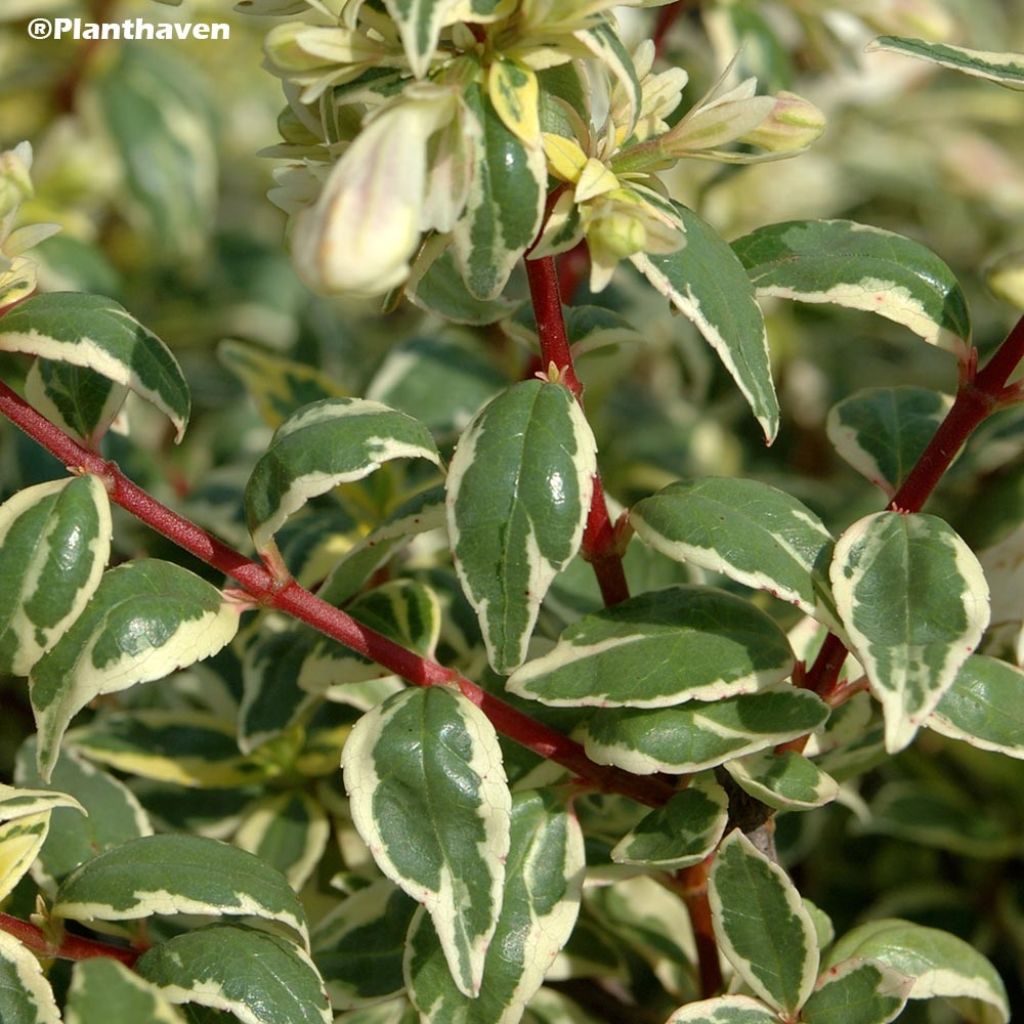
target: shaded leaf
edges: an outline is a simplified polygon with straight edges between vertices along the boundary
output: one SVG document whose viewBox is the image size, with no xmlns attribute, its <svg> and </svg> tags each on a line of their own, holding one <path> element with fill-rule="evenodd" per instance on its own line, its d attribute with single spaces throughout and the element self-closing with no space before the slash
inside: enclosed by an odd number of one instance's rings
<svg viewBox="0 0 1024 1024">
<path fill-rule="evenodd" d="M 117 961 L 103 956 L 79 962 L 75 965 L 65 1013 L 65 1024 L 181 1024 L 183 1019 L 179 1012 L 153 987 Z"/>
</svg>

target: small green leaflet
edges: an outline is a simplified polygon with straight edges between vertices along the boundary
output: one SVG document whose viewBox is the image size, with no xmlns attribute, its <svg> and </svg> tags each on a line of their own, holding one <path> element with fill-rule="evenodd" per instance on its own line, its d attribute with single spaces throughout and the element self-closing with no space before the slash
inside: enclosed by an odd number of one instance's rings
<svg viewBox="0 0 1024 1024">
<path fill-rule="evenodd" d="M 867 46 L 868 50 L 884 50 L 927 61 L 971 76 L 985 79 L 1014 90 L 1024 90 L 1024 54 L 1001 51 L 982 51 L 943 43 L 927 42 L 919 39 L 890 36 L 880 36 Z"/>
<path fill-rule="evenodd" d="M 291 942 L 272 934 L 238 926 L 215 926 L 181 934 L 151 949 L 137 961 L 135 969 L 139 975 L 159 988 L 166 999 L 173 1003 L 193 1003 L 230 1012 L 244 1024 L 331 1024 L 332 1016 L 322 982 L 308 956 Z"/>
<path fill-rule="evenodd" d="M 48 883 L 63 878 L 79 865 L 102 852 L 136 838 L 152 834 L 153 829 L 145 812 L 132 792 L 120 781 L 82 760 L 72 752 L 63 750 L 52 772 L 52 790 L 73 796 L 86 811 L 87 816 L 70 807 L 56 807 L 51 811 L 49 831 L 33 870 L 33 876 Z M 36 786 L 42 783 L 36 771 L 36 741 L 33 736 L 18 752 L 15 774 L 19 784 Z"/>
<path fill-rule="evenodd" d="M 696 480 L 674 482 L 656 494 L 641 500 L 630 510 L 630 524 L 644 542 L 667 557 L 721 573 L 746 586 L 764 590 L 801 608 L 806 614 L 815 615 L 824 589 L 833 540 L 819 518 L 798 500 L 780 490 L 758 481 L 735 478 L 708 477 Z"/>
<path fill-rule="evenodd" d="M 952 405 L 953 398 L 926 388 L 903 386 L 863 389 L 841 401 L 830 410 L 827 421 L 828 437 L 842 458 L 890 497 L 895 493 L 925 448 Z"/>
<path fill-rule="evenodd" d="M 728 244 L 704 221 L 684 206 L 674 203 L 675 210 L 683 222 L 686 239 L 686 247 L 667 255 L 638 254 L 630 259 L 658 292 L 665 296 L 692 322 L 715 351 L 749 404 L 770 445 L 779 429 L 779 408 L 772 377 L 765 324 L 746 270 Z"/>
<path fill-rule="evenodd" d="M 981 749 L 995 751 L 1017 758 L 1024 758 L 1024 671 L 1003 661 L 983 655 L 970 655 L 960 668 L 953 682 L 925 723 L 928 728 L 955 739 L 962 740 Z"/>
<path fill-rule="evenodd" d="M 30 695 L 39 735 L 38 757 L 41 775 L 48 777 L 57 757 L 60 741 L 71 719 L 95 697 L 170 674 L 174 670 L 213 655 L 231 640 L 237 630 L 241 606 L 227 601 L 217 589 L 178 565 L 153 559 L 140 559 L 107 571 L 83 612 L 30 672 Z"/>
<path fill-rule="evenodd" d="M 374 472 L 385 461 L 402 458 L 425 458 L 439 467 L 443 466 L 430 432 L 421 422 L 379 403 L 362 399 L 336 398 L 315 402 L 291 416 L 277 429 L 267 452 L 258 460 L 245 489 L 246 518 L 258 551 L 264 551 L 287 518 L 312 498 L 325 493 L 339 484 L 359 480 Z"/>
<path fill-rule="evenodd" d="M 912 980 L 880 963 L 856 958 L 838 963 L 824 971 L 816 989 L 803 1007 L 801 1018 L 807 1024 L 887 1024 L 901 1013 L 906 1003 Z"/>
<path fill-rule="evenodd" d="M 101 480 L 92 474 L 40 484 L 18 492 L 0 507 L 0 578 L 5 582 L 0 590 L 0 670 L 17 675 L 26 675 L 80 614 L 99 584 L 110 552 L 111 522 L 109 500 Z"/>
<path fill-rule="evenodd" d="M 281 924 L 306 942 L 307 932 L 303 907 L 282 874 L 261 859 L 237 847 L 212 839 L 186 835 L 151 835 L 134 840 L 89 859 L 62 882 L 52 905 L 54 915 L 81 920 L 119 921 L 166 914 L 242 915 Z"/>
<path fill-rule="evenodd" d="M 879 512 L 856 521 L 837 542 L 830 574 L 837 610 L 856 654 L 885 713 L 886 749 L 892 754 L 906 747 L 952 683 L 961 665 L 976 647 L 989 621 L 988 586 L 977 558 L 946 522 L 932 515 Z"/>
<path fill-rule="evenodd" d="M 83 441 L 89 447 L 96 450 L 100 440 L 121 409 L 129 388 L 87 368 L 43 359 L 35 359 L 25 380 L 25 397 L 30 404 L 62 429 Z"/>
<path fill-rule="evenodd" d="M 182 1024 L 183 1018 L 170 1002 L 154 987 L 117 961 L 103 956 L 75 963 L 65 1014 L 65 1024 Z"/>
<path fill-rule="evenodd" d="M 788 221 L 763 227 L 733 242 L 733 248 L 747 270 L 758 294 L 815 303 L 827 303 L 872 312 L 905 326 L 929 343 L 940 345 L 956 353 L 964 351 L 970 340 L 971 328 L 965 295 L 949 267 L 922 244 L 891 232 L 845 220 Z"/>
<path fill-rule="evenodd" d="M 611 709 L 595 713 L 582 727 L 582 739 L 589 757 L 601 764 L 613 764 L 640 775 L 657 772 L 690 773 L 719 765 L 732 758 L 752 753 L 814 731 L 828 718 L 829 708 L 811 692 L 786 686 L 713 702 L 689 702 L 679 706 L 656 709 Z"/>
<path fill-rule="evenodd" d="M 380 879 L 346 899 L 317 924 L 312 936 L 313 959 L 325 982 L 334 1010 L 341 1010 L 397 995 L 405 989 L 402 965 L 409 925 L 419 906 L 388 879 Z"/>
<path fill-rule="evenodd" d="M 447 522 L 456 568 L 465 593 L 479 618 L 492 668 L 506 674 L 522 663 L 542 600 L 555 576 L 578 552 L 591 501 L 596 463 L 596 445 L 585 417 L 571 393 L 561 385 L 532 379 L 509 387 L 481 409 L 461 437 L 451 463 L 447 489 Z"/>
<path fill-rule="evenodd" d="M 0 1019 L 5 1024 L 61 1024 L 61 1016 L 49 984 L 45 978 L 38 958 L 17 940 L 5 932 L 0 932 Z"/>
<path fill-rule="evenodd" d="M 19 304 L 0 319 L 0 350 L 17 351 L 90 369 L 133 391 L 168 416 L 176 430 L 176 440 L 180 442 L 189 419 L 190 401 L 188 386 L 176 359 L 159 338 L 136 320 L 118 302 L 103 296 L 69 292 L 55 292 L 35 296 Z"/>
<path fill-rule="evenodd" d="M 662 707 L 693 700 L 711 701 L 761 689 L 786 679 L 793 669 L 793 658 L 787 639 L 770 617 L 746 600 L 714 588 L 692 585 L 644 593 L 593 615 L 585 616 L 566 629 L 552 651 L 527 663 L 508 679 L 509 692 L 553 706 Z"/>
<path fill-rule="evenodd" d="M 746 996 L 725 996 L 709 1000 L 689 1004 L 676 1011 L 665 1024 L 778 1024 L 778 1015 L 762 1002 Z"/>
<path fill-rule="evenodd" d="M 541 146 L 527 146 L 504 124 L 480 85 L 471 84 L 464 95 L 468 111 L 479 123 L 481 130 L 474 135 L 475 167 L 466 210 L 454 227 L 453 237 L 456 262 L 469 292 L 478 299 L 492 300 L 500 295 L 513 269 L 535 238 L 543 217 L 547 177 L 546 160 Z"/>
<path fill-rule="evenodd" d="M 728 799 L 725 792 L 709 774 L 695 778 L 688 788 L 672 797 L 666 805 L 650 813 L 613 848 L 611 856 L 616 863 L 645 865 L 663 870 L 674 870 L 699 863 L 713 852 L 725 831 L 728 815 Z"/>
<path fill-rule="evenodd" d="M 793 751 L 788 751 L 778 754 L 768 751 L 763 751 L 744 758 L 726 761 L 725 768 L 739 787 L 763 803 L 778 810 L 803 810 L 822 806 L 837 798 L 838 784 L 812 761 Z"/>
<path fill-rule="evenodd" d="M 420 911 L 410 930 L 404 965 L 410 997 L 427 1024 L 516 1024 L 572 930 L 578 914 L 585 863 L 583 837 L 577 820 L 549 793 L 526 791 L 517 794 L 512 805 L 511 837 L 501 914 L 484 966 L 483 984 L 479 997 L 470 1000 L 454 985 L 436 934 L 427 916 Z"/>
<path fill-rule="evenodd" d="M 451 8 L 455 5 L 455 0 L 386 0 L 386 11 L 397 24 L 405 53 L 414 74 L 418 79 L 426 75 L 443 25 Z"/>
<path fill-rule="evenodd" d="M 818 972 L 819 954 L 814 926 L 799 894 L 783 870 L 758 851 L 742 832 L 735 830 L 721 844 L 710 873 L 708 893 L 714 929 L 720 948 L 746 983 L 766 1002 L 791 1016 L 810 996 Z"/>
<path fill-rule="evenodd" d="M 250 852 L 282 873 L 293 890 L 300 891 L 319 862 L 327 846 L 331 830 L 328 818 L 321 804 L 299 789 L 268 796 L 253 805 L 248 811 L 233 838 L 234 845 Z"/>
<path fill-rule="evenodd" d="M 353 822 L 383 872 L 426 907 L 431 916 L 457 987 L 471 998 L 479 992 L 486 953 L 498 922 L 509 843 L 511 799 L 505 780 L 500 749 L 493 726 L 476 706 L 456 691 L 434 687 L 401 691 L 359 719 L 344 748 L 342 762 Z"/>
<path fill-rule="evenodd" d="M 989 961 L 966 942 L 948 933 L 897 919 L 883 919 L 869 922 L 854 929 L 840 938 L 829 952 L 825 967 L 831 967 L 854 957 L 878 962 L 914 981 L 907 995 L 911 999 L 927 999 L 939 997 L 966 1001 L 972 1010 L 970 1018 L 981 1024 L 1008 1024 L 1010 1013 L 1004 985 Z"/>
</svg>

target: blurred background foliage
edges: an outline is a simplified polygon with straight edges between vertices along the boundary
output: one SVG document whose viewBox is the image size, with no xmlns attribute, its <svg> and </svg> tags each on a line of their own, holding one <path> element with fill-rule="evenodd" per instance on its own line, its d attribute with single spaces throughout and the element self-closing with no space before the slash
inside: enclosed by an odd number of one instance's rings
<svg viewBox="0 0 1024 1024">
<path fill-rule="evenodd" d="M 144 409 L 129 407 L 130 436 L 108 435 L 106 452 L 137 480 L 234 544 L 246 546 L 240 495 L 250 468 L 284 412 L 326 392 L 378 397 L 422 418 L 447 442 L 501 382 L 530 372 L 533 353 L 528 316 L 481 326 L 446 326 L 399 299 L 385 317 L 378 302 L 336 302 L 309 294 L 290 269 L 282 213 L 267 200 L 282 101 L 280 82 L 260 67 L 263 36 L 281 18 L 239 13 L 221 0 L 187 0 L 179 7 L 138 0 L 3 0 L 0 10 L 0 149 L 32 141 L 36 196 L 23 207 L 23 220 L 57 222 L 63 231 L 37 249 L 41 290 L 86 290 L 112 295 L 174 348 L 193 390 L 194 421 L 180 449 Z M 743 72 L 758 75 L 762 90 L 798 90 L 828 113 L 828 130 L 810 152 L 790 161 L 743 167 L 683 161 L 670 176 L 675 194 L 732 239 L 765 223 L 800 217 L 845 217 L 919 239 L 950 264 L 969 296 L 982 360 L 1024 307 L 1024 97 L 892 55 L 862 53 L 877 31 L 930 32 L 976 48 L 1024 50 L 1024 2 L 1014 0 L 745 0 L 683 4 L 664 41 L 664 60 L 685 67 L 691 76 L 681 111 L 699 98 L 738 46 Z M 779 440 L 767 450 L 741 398 L 691 325 L 623 264 L 611 287 L 593 299 L 581 283 L 572 302 L 601 305 L 619 315 L 578 360 L 608 492 L 627 504 L 682 476 L 747 475 L 775 483 L 807 502 L 835 532 L 884 503 L 884 497 L 836 455 L 825 431 L 829 408 L 861 387 L 914 385 L 952 394 L 957 384 L 954 360 L 892 323 L 835 308 L 772 302 L 765 310 L 784 419 Z M 924 732 L 911 750 L 866 772 L 841 802 L 812 815 L 779 815 L 780 850 L 802 893 L 832 915 L 839 933 L 866 916 L 899 916 L 956 932 L 991 957 L 1008 984 L 1012 1005 L 1024 1006 L 1024 764 Z M 1018 525 L 1024 512 L 1024 409 L 999 414 L 972 440 L 932 502 L 977 551 L 989 549 Z M 231 41 L 111 43 L 31 40 L 25 24 L 39 14 L 90 19 L 210 20 L 230 23 Z M 313 546 L 348 545 L 403 496 L 379 473 Z M 0 431 L 0 488 L 4 495 L 63 471 L 6 424 Z M 0 771 L 6 779 L 32 722 L 20 681 L 7 680 L 0 695 Z M 557 634 L 569 606 L 598 604 L 589 575 L 572 571 L 553 589 L 542 624 Z M 122 555 L 167 554 L 167 543 L 124 519 L 114 534 Z M 651 35 L 661 9 L 621 14 L 634 42 Z M 20 388 L 28 368 L 20 357 L 2 356 L 0 374 Z M 650 580 L 676 572 L 648 553 L 632 567 Z M 917 1002 L 900 1020 L 925 1020 L 944 1011 Z M 267 0 L 256 9 L 304 10 L 302 1 Z M 521 304 L 525 284 L 515 277 L 506 297 Z M 1012 622 L 992 643 L 1011 643 L 1020 626 Z M 1009 592 L 1024 592 L 1021 572 Z"/>
</svg>

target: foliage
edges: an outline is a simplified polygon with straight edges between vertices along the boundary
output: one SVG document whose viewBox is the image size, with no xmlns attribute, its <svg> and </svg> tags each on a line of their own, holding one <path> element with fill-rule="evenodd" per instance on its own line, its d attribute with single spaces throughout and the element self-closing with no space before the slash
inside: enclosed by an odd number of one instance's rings
<svg viewBox="0 0 1024 1024">
<path fill-rule="evenodd" d="M 609 0 L 242 0 L 240 4 L 17 0 L 1 10 L 0 154 L 0 667 L 5 715 L 0 740 L 0 1021 L 326 1024 L 845 1024 L 1005 1022 L 1024 997 L 1024 902 L 1020 896 L 1024 665 L 1021 384 L 1024 320 L 1008 330 L 1007 303 L 1022 308 L 1021 57 L 1002 48 L 1024 21 L 1013 5 L 930 0 L 614 3 Z M 29 20 L 70 9 L 87 21 L 229 19 L 229 42 L 39 42 L 23 32 Z"/>
</svg>

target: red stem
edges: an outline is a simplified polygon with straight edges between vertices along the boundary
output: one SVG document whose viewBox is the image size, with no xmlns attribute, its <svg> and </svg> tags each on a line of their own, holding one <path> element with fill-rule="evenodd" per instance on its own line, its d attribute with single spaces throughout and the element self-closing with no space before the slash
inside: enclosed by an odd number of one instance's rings
<svg viewBox="0 0 1024 1024">
<path fill-rule="evenodd" d="M 88 451 L 33 409 L 0 380 L 0 411 L 73 471 L 85 471 L 102 477 L 113 501 L 191 554 L 236 580 L 258 603 L 287 613 L 419 686 L 443 685 L 456 686 L 485 713 L 500 732 L 543 757 L 561 764 L 589 785 L 606 792 L 616 792 L 653 807 L 663 805 L 675 791 L 672 784 L 659 778 L 638 776 L 610 766 L 599 765 L 591 761 L 580 744 L 515 709 L 456 672 L 411 651 L 353 619 L 343 611 L 327 603 L 293 581 L 281 584 L 261 565 L 250 560 L 161 503 L 124 476 L 117 466 Z"/>
<path fill-rule="evenodd" d="M 129 967 L 133 966 L 139 955 L 139 951 L 118 946 L 65 933 L 59 945 L 54 947 L 40 928 L 28 922 L 0 912 L 0 930 L 12 935 L 28 948 L 44 957 L 77 960 L 104 957 L 115 959 Z"/>
</svg>

